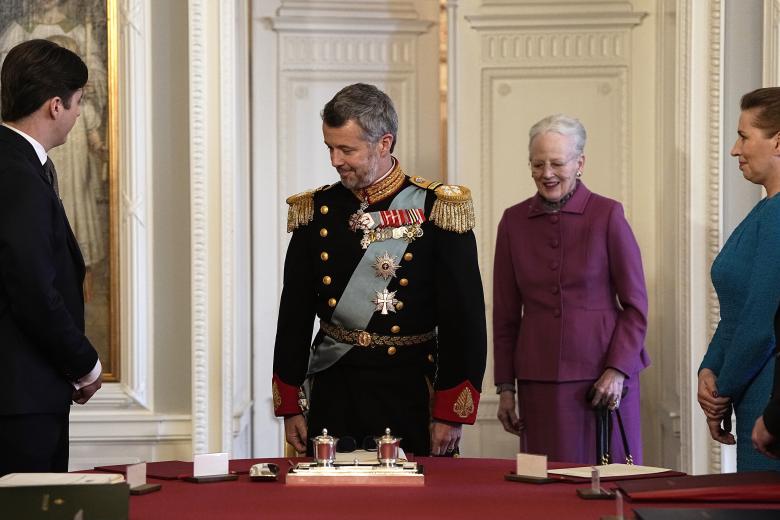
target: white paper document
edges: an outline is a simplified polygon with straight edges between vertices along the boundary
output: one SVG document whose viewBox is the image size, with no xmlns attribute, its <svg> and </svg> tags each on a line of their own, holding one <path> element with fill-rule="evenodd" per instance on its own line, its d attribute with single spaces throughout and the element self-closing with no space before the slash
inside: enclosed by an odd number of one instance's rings
<svg viewBox="0 0 780 520">
<path fill-rule="evenodd" d="M 229 464 L 228 453 L 225 452 L 221 453 L 214 453 L 198 455 L 195 455 L 194 460 L 194 477 L 217 475 L 227 475 L 229 472 Z"/>
<path fill-rule="evenodd" d="M 108 473 L 11 473 L 0 478 L 0 487 L 40 486 L 45 485 L 72 485 L 95 484 L 110 484 L 121 483 L 125 481 L 124 476 L 120 474 Z"/>
<path fill-rule="evenodd" d="M 609 465 L 594 466 L 598 469 L 600 478 L 609 478 L 638 476 L 665 472 L 670 470 L 666 468 L 653 467 L 647 466 L 620 464 L 607 464 Z M 587 479 L 591 478 L 592 465 L 583 467 L 565 468 L 561 469 L 549 470 L 548 473 L 571 477 L 577 477 Z"/>
<path fill-rule="evenodd" d="M 524 453 L 518 453 L 517 457 L 516 474 L 519 476 L 539 478 L 547 478 L 547 455 L 536 455 Z"/>
</svg>

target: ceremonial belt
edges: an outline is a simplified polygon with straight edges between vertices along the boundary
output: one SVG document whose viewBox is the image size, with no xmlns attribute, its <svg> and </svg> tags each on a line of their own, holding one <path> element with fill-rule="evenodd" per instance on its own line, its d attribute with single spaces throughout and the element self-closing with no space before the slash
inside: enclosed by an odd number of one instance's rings
<svg viewBox="0 0 780 520">
<path fill-rule="evenodd" d="M 422 344 L 436 338 L 436 331 L 434 330 L 422 334 L 398 336 L 399 335 L 381 335 L 362 330 L 351 330 L 320 320 L 320 327 L 323 332 L 338 342 L 351 344 L 355 346 L 363 347 L 390 346 L 410 346 Z"/>
<path fill-rule="evenodd" d="M 330 319 L 331 322 L 348 330 L 360 330 L 366 328 L 376 309 L 370 297 L 388 287 L 389 281 L 376 276 L 376 272 L 372 266 L 377 256 L 385 252 L 392 256 L 402 257 L 408 244 L 405 240 L 392 239 L 382 242 L 375 242 L 369 245 L 347 284 Z M 342 342 L 325 334 L 321 342 L 314 346 L 310 354 L 307 375 L 311 375 L 329 368 L 348 352 L 355 344 Z M 419 208 L 424 207 L 426 191 L 413 185 L 404 189 L 391 200 L 389 209 Z"/>
</svg>

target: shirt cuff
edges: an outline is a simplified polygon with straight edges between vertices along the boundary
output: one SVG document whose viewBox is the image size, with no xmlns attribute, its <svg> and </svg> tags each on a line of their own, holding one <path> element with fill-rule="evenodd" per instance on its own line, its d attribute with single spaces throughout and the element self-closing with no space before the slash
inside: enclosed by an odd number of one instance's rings
<svg viewBox="0 0 780 520">
<path fill-rule="evenodd" d="M 102 371 L 102 366 L 99 359 L 98 359 L 93 369 L 86 375 L 71 383 L 77 391 L 84 387 L 88 386 L 96 381 L 100 375 Z"/>
</svg>

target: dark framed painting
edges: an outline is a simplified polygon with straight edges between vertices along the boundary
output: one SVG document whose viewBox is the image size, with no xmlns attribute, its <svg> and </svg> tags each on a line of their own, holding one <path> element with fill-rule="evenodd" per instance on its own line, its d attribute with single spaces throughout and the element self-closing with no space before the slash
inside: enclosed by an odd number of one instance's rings
<svg viewBox="0 0 780 520">
<path fill-rule="evenodd" d="M 117 141 L 116 105 L 117 61 L 116 0 L 3 0 L 0 4 L 0 64 L 12 47 L 23 41 L 36 38 L 48 39 L 79 54 L 89 68 L 89 80 L 84 90 L 80 115 L 65 144 L 48 151 L 58 171 L 60 195 L 86 264 L 87 274 L 84 285 L 86 333 L 98 352 L 103 366 L 104 381 L 118 381 L 120 373 L 118 265 L 117 192 L 117 155 L 114 145 Z"/>
</svg>

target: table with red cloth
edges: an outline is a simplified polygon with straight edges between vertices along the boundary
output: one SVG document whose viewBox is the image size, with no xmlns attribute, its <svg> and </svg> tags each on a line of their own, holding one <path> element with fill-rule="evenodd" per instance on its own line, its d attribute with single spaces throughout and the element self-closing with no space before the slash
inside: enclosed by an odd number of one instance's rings
<svg viewBox="0 0 780 520">
<path fill-rule="evenodd" d="M 515 461 L 502 459 L 440 458 L 416 458 L 424 467 L 425 485 L 421 487 L 337 486 L 285 485 L 284 475 L 290 467 L 288 459 L 231 460 L 231 469 L 240 472 L 238 480 L 212 483 L 192 483 L 179 480 L 163 480 L 148 478 L 149 483 L 162 483 L 162 491 L 130 497 L 130 520 L 171 519 L 248 519 L 253 518 L 294 519 L 376 519 L 421 518 L 474 519 L 595 519 L 615 514 L 615 500 L 584 500 L 577 497 L 575 489 L 591 485 L 569 483 L 531 484 L 506 481 L 504 475 L 514 470 Z M 778 505 L 747 503 L 738 504 L 666 503 L 632 503 L 626 499 L 624 510 L 625 518 L 633 518 L 631 511 L 634 507 L 748 508 L 769 508 Z M 259 462 L 274 462 L 280 466 L 282 474 L 276 482 L 252 482 L 246 472 L 251 465 Z M 551 468 L 568 467 L 560 463 L 550 463 Z M 613 488 L 615 483 L 604 482 L 602 487 Z"/>
</svg>

